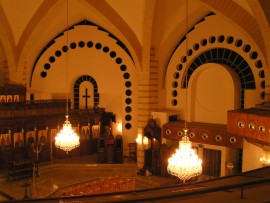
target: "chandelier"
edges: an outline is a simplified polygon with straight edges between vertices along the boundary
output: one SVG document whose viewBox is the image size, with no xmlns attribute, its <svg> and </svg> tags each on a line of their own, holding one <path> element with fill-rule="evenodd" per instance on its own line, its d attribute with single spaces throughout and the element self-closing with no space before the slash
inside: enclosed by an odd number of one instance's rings
<svg viewBox="0 0 270 203">
<path fill-rule="evenodd" d="M 72 126 L 69 120 L 68 119 L 68 49 L 67 47 L 66 66 L 66 77 L 67 87 L 66 106 L 66 120 L 63 125 L 63 129 L 59 132 L 55 138 L 55 146 L 63 150 L 67 153 L 73 149 L 79 146 L 80 144 L 78 135 L 73 131 Z M 66 29 L 67 35 L 67 46 L 68 44 L 68 0 L 67 1 L 67 31 Z"/>
<path fill-rule="evenodd" d="M 198 156 L 192 147 L 192 144 L 187 134 L 188 129 L 187 128 L 187 90 L 188 86 L 187 79 L 187 59 L 186 62 L 185 84 L 186 90 L 186 101 L 185 122 L 184 134 L 183 136 L 179 142 L 179 146 L 175 153 L 175 155 L 174 153 L 170 159 L 169 157 L 167 169 L 168 173 L 179 178 L 180 179 L 184 182 L 189 179 L 197 176 L 201 174 L 202 172 L 202 162 L 198 157 Z M 186 0 L 186 52 L 188 49 L 187 41 L 188 27 L 188 0 Z"/>
<path fill-rule="evenodd" d="M 80 145 L 79 138 L 72 128 L 72 126 L 69 120 L 68 119 L 68 115 L 66 115 L 66 120 L 63 125 L 63 129 L 61 130 L 60 131 L 55 138 L 55 146 L 63 150 L 67 153 L 73 149 L 79 146 Z"/>
<path fill-rule="evenodd" d="M 193 177 L 195 177 L 201 174 L 202 172 L 202 168 L 201 164 L 202 164 L 201 160 L 200 160 L 192 147 L 192 144 L 187 135 L 187 129 L 184 129 L 184 134 L 182 138 L 179 142 L 179 147 L 176 151 L 168 161 L 167 171 L 172 175 L 177 177 L 185 182 L 187 180 Z"/>
</svg>

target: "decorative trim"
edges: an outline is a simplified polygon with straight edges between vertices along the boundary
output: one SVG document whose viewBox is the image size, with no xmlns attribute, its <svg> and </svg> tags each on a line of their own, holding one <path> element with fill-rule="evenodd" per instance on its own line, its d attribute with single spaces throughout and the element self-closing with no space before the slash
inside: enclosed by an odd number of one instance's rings
<svg viewBox="0 0 270 203">
<path fill-rule="evenodd" d="M 265 134 L 266 129 L 264 124 L 260 124 L 259 129 L 258 127 L 260 134 Z"/>
<path fill-rule="evenodd" d="M 95 79 L 88 75 L 83 75 L 76 80 L 74 84 L 74 90 L 73 88 L 74 94 L 74 109 L 79 109 L 79 97 L 80 99 L 79 92 L 79 88 L 82 82 L 87 81 L 91 83 L 92 83 L 94 92 L 94 105 L 95 107 L 99 105 L 99 99 L 98 86 L 95 80 Z"/>
<path fill-rule="evenodd" d="M 221 142 L 222 140 L 222 136 L 221 135 L 217 135 L 216 134 L 215 139 L 217 142 Z"/>
<path fill-rule="evenodd" d="M 203 141 L 204 140 L 207 140 L 208 138 L 208 136 L 205 132 L 202 136 Z"/>
<path fill-rule="evenodd" d="M 245 125 L 245 124 L 244 120 L 240 119 L 238 122 L 238 124 L 237 124 L 240 129 L 244 129 Z"/>
<path fill-rule="evenodd" d="M 180 129 L 177 133 L 177 135 L 181 137 L 182 135 L 183 137 L 183 133 Z"/>
<path fill-rule="evenodd" d="M 166 135 L 170 135 L 171 134 L 171 130 L 169 129 L 166 130 Z"/>
<path fill-rule="evenodd" d="M 190 132 L 189 135 L 190 138 L 195 138 L 196 136 L 194 132 Z"/>
<path fill-rule="evenodd" d="M 254 132 L 255 130 L 255 125 L 254 121 L 252 121 L 248 124 L 248 128 L 250 132 Z"/>
<path fill-rule="evenodd" d="M 237 142 L 237 139 L 234 137 L 230 137 L 230 143 L 234 144 L 235 143 Z"/>
</svg>

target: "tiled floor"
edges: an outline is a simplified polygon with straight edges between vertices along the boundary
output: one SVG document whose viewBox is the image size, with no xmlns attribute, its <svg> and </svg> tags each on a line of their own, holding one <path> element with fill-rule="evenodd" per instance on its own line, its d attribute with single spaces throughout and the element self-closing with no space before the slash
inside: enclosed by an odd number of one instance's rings
<svg viewBox="0 0 270 203">
<path fill-rule="evenodd" d="M 270 181 L 270 168 L 266 168 L 247 174 L 241 174 L 229 177 L 204 181 L 188 184 L 182 184 L 172 187 L 158 187 L 172 185 L 180 182 L 176 179 L 154 176 L 148 177 L 137 175 L 137 164 L 133 161 L 126 159 L 123 164 L 101 164 L 96 161 L 96 155 L 91 156 L 71 157 L 72 158 L 61 159 L 46 163 L 42 163 L 39 168 L 40 176 L 36 178 L 32 179 L 13 181 L 7 181 L 5 174 L 1 174 L 0 191 L 11 196 L 17 200 L 22 200 L 25 195 L 25 190 L 23 186 L 26 182 L 30 186 L 27 189 L 27 194 L 31 199 L 51 197 L 58 197 L 57 193 L 60 189 L 85 182 L 93 181 L 99 178 L 111 177 L 116 175 L 124 177 L 136 179 L 136 190 L 126 194 L 114 194 L 106 196 L 96 196 L 70 200 L 70 202 L 104 202 L 106 198 L 108 202 L 126 202 L 128 198 L 132 202 L 138 202 L 135 198 L 141 198 L 139 202 L 149 202 L 148 198 L 153 202 L 160 202 L 205 203 L 225 203 L 229 202 L 234 203 L 238 202 L 253 203 L 270 203 L 269 189 Z M 240 183 L 249 184 L 247 181 L 259 181 L 264 180 L 268 181 L 256 185 L 252 184 L 251 186 L 245 185 L 244 188 L 243 198 L 241 198 L 241 187 L 237 186 L 232 188 L 226 189 L 226 185 L 231 185 Z M 7 199 L 1 196 L 0 201 L 6 201 Z M 52 202 L 47 199 L 38 202 Z M 205 193 L 202 191 L 209 189 L 212 191 Z M 54 202 L 60 202 L 60 199 L 54 199 Z M 154 190 L 146 190 L 150 188 L 157 188 Z M 200 180 L 208 177 L 201 176 Z M 155 200 L 152 199 L 154 196 Z"/>
<path fill-rule="evenodd" d="M 153 177 L 147 178 L 144 176 L 140 176 L 135 173 L 138 171 L 137 165 L 133 160 L 124 159 L 124 164 L 101 164 L 96 162 L 96 155 L 88 155 L 86 156 L 74 157 L 62 159 L 54 160 L 52 162 L 42 163 L 39 166 L 40 176 L 29 179 L 12 181 L 8 181 L 6 176 L 2 173 L 2 178 L 0 184 L 0 191 L 16 199 L 22 199 L 25 195 L 25 187 L 23 187 L 25 183 L 29 184 L 27 191 L 27 195 L 31 198 L 42 198 L 52 196 L 58 190 L 64 187 L 94 180 L 98 178 L 111 177 L 116 175 L 124 177 L 135 178 L 137 179 L 136 184 L 136 189 L 140 189 L 156 187 L 170 184 L 177 180 L 158 177 Z M 4 201 L 6 198 L 0 196 L 0 200 Z"/>
</svg>

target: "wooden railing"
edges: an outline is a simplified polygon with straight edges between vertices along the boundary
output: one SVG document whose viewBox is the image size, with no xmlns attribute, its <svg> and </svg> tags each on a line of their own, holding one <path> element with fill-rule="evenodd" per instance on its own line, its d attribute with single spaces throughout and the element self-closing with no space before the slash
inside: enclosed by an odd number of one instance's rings
<svg viewBox="0 0 270 203">
<path fill-rule="evenodd" d="M 94 203 L 103 202 L 153 202 L 166 202 L 166 203 L 184 200 L 191 198 L 191 201 L 198 202 L 204 202 L 205 199 L 212 202 L 217 202 L 217 197 L 227 199 L 229 198 L 231 202 L 238 202 L 247 201 L 251 202 L 256 199 L 256 202 L 261 202 L 262 197 L 258 196 L 257 192 L 261 191 L 263 186 L 264 191 L 268 191 L 270 183 L 270 168 L 268 167 L 263 168 L 232 176 L 230 176 L 203 181 L 199 181 L 190 183 L 180 184 L 162 187 L 122 192 L 105 193 L 101 194 L 82 195 L 65 197 L 50 197 L 30 200 L 33 202 L 42 203 L 46 202 L 55 203 L 60 201 L 63 202 L 96 202 Z M 25 200 L 14 200 L 13 198 L 12 202 L 29 202 L 29 199 Z M 262 201 L 265 202 L 269 202 L 269 194 L 266 192 L 264 196 L 268 201 Z M 210 195 L 213 193 L 219 193 L 212 196 Z"/>
</svg>

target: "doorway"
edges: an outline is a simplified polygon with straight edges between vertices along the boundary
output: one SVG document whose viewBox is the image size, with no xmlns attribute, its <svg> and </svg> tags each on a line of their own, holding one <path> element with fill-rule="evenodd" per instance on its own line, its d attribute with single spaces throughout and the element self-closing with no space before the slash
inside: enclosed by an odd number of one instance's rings
<svg viewBox="0 0 270 203">
<path fill-rule="evenodd" d="M 204 148 L 203 151 L 203 165 L 202 163 L 203 170 L 203 174 L 206 175 L 213 177 L 220 177 L 221 175 L 221 151 L 219 150 L 210 149 Z"/>
</svg>

